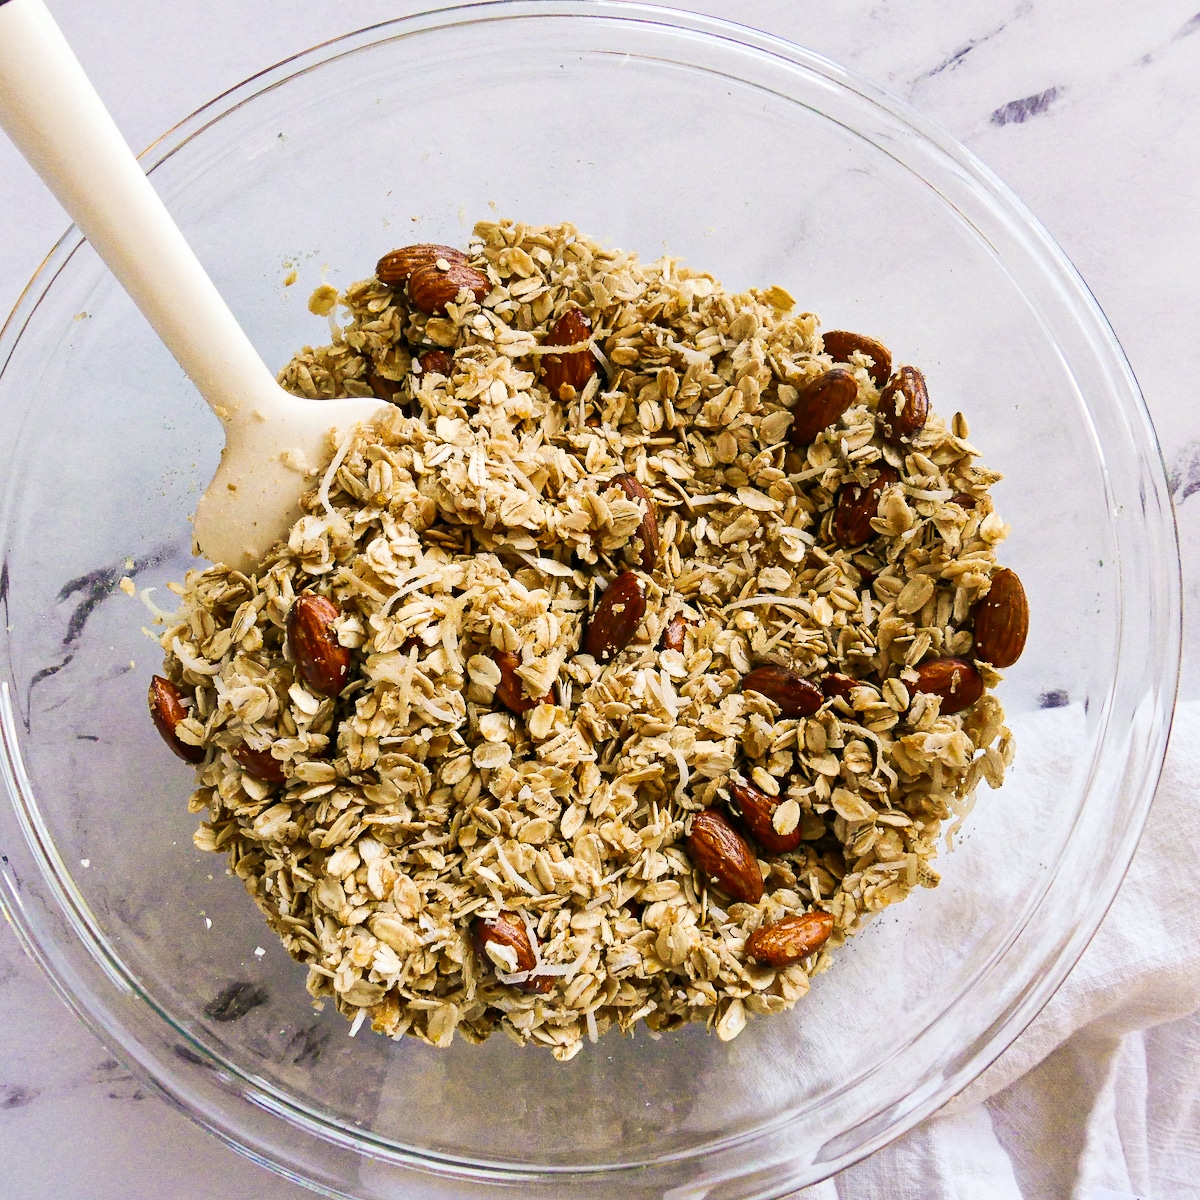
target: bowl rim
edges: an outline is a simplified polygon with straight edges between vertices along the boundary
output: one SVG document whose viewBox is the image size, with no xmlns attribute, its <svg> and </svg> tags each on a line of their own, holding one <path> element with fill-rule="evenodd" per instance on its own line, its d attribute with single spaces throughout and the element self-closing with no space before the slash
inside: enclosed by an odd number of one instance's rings
<svg viewBox="0 0 1200 1200">
<path fill-rule="evenodd" d="M 631 0 L 478 0 L 424 11 L 362 27 L 285 58 L 225 90 L 156 138 L 139 157 L 150 173 L 223 118 L 263 94 L 339 58 L 396 38 L 482 23 L 548 17 L 645 23 L 725 41 L 819 76 L 859 96 L 914 133 L 983 192 L 1020 234 L 1027 251 L 1037 257 L 1093 325 L 1092 336 L 1107 350 L 1114 381 L 1124 386 L 1127 403 L 1123 412 L 1149 469 L 1147 510 L 1156 516 L 1167 589 L 1159 620 L 1167 637 L 1162 653 L 1166 669 L 1142 727 L 1140 786 L 1134 812 L 1110 864 L 1103 900 L 1060 950 L 1050 969 L 975 1044 L 974 1052 L 936 1087 L 907 1106 L 887 1130 L 823 1157 L 821 1174 L 803 1182 L 825 1178 L 906 1132 L 971 1082 L 1017 1037 L 1056 991 L 1093 936 L 1123 879 L 1142 829 L 1161 767 L 1177 688 L 1181 637 L 1180 572 L 1176 534 L 1162 459 L 1141 392 L 1111 328 L 1087 286 L 1042 225 L 995 174 L 933 122 L 857 74 L 808 49 L 734 21 Z M 396 1165 L 477 1182 L 561 1181 L 601 1173 L 609 1180 L 667 1162 L 695 1160 L 762 1137 L 766 1126 L 645 1162 L 568 1166 L 484 1161 L 402 1146 L 318 1114 L 227 1060 L 174 1021 L 107 952 L 106 939 L 93 932 L 82 897 L 64 888 L 58 871 L 42 872 L 78 938 L 111 983 L 138 996 L 195 1052 L 229 1075 L 241 1090 L 259 1094 L 256 1103 L 319 1139 L 375 1154 Z M 230 1129 L 200 1117 L 182 1093 L 177 1094 L 117 1031 L 116 1024 L 83 1004 L 61 973 L 61 962 L 42 945 L 22 913 L 21 885 L 4 864 L 0 901 L 27 951 L 38 961 L 68 1005 L 121 1058 L 133 1057 L 137 1073 L 229 1144 L 261 1162 L 263 1155 Z M 6 691 L 0 700 L 0 765 L 26 841 L 39 866 L 54 866 L 58 855 L 41 821 L 20 758 L 11 703 Z M 0 331 L 0 379 L 37 308 L 84 239 L 71 226 L 57 242 L 30 279 Z M 265 1163 L 313 1187 L 278 1162 Z"/>
</svg>

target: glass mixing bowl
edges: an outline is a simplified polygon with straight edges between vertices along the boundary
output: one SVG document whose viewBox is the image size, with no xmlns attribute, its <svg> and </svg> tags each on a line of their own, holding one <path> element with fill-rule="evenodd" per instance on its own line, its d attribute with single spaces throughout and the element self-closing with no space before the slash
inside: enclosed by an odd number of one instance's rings
<svg viewBox="0 0 1200 1200">
<path fill-rule="evenodd" d="M 942 859 L 943 883 L 874 920 L 791 1014 L 755 1021 L 729 1045 L 694 1028 L 658 1039 L 606 1037 L 566 1065 L 501 1039 L 443 1050 L 349 1031 L 340 1015 L 312 1011 L 302 979 L 220 859 L 193 850 L 189 768 L 169 757 L 146 716 L 145 690 L 161 654 L 140 630 L 148 615 L 117 586 L 126 574 L 170 608 L 167 584 L 189 568 L 188 518 L 218 459 L 219 426 L 85 242 L 69 231 L 30 285 L 0 338 L 0 671 L 6 804 L 0 805 L 5 905 L 15 927 L 77 1013 L 122 1057 L 199 1122 L 251 1156 L 332 1196 L 731 1197 L 778 1196 L 828 1175 L 904 1131 L 973 1079 L 1027 1024 L 1077 960 L 1116 891 L 1149 806 L 1170 720 L 1179 649 L 1178 563 L 1162 467 L 1136 383 L 1096 303 L 1042 228 L 982 166 L 911 111 L 829 62 L 770 37 L 703 17 L 633 5 L 538 0 L 445 10 L 374 27 L 319 47 L 249 80 L 182 123 L 144 156 L 159 191 L 269 364 L 329 335 L 304 300 L 322 278 L 342 285 L 368 274 L 382 251 L 416 240 L 463 243 L 473 221 L 498 213 L 537 223 L 569 219 L 594 236 L 652 257 L 665 250 L 739 288 L 780 283 L 834 327 L 863 330 L 924 369 L 939 411 L 964 410 L 986 462 L 1007 473 L 995 496 L 1013 531 L 1003 557 L 1023 577 L 1034 612 L 1029 647 L 1000 690 L 1021 747 L 1002 791 L 983 794 L 958 847 Z"/>
</svg>

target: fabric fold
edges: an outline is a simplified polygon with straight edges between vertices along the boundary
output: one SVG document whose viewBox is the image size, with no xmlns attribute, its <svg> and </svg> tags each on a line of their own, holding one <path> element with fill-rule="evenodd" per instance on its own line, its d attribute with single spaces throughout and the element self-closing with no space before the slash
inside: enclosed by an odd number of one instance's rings
<svg viewBox="0 0 1200 1200">
<path fill-rule="evenodd" d="M 1195 785 L 1200 773 L 1200 702 L 1179 704 L 1166 762 L 1142 839 L 1114 903 L 1076 967 L 1039 1015 L 1005 1053 L 958 1097 L 907 1135 L 835 1177 L 837 1200 L 977 1200 L 1095 1200 L 1106 1192 L 1144 1200 L 1194 1200 L 1200 1193 L 1200 853 L 1200 808 Z M 794 1193 L 805 1200 L 833 1200 L 825 1184 Z"/>
</svg>

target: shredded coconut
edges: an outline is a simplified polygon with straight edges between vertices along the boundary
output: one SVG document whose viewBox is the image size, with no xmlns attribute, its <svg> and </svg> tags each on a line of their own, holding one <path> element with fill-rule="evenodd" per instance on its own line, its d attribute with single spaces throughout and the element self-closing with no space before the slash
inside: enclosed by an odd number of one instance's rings
<svg viewBox="0 0 1200 1200">
<path fill-rule="evenodd" d="M 468 288 L 440 315 L 419 312 L 403 287 L 366 279 L 340 296 L 349 320 L 330 345 L 299 353 L 280 375 L 285 388 L 313 398 L 386 393 L 394 406 L 373 426 L 342 435 L 289 537 L 250 577 L 221 566 L 188 574 L 174 615 L 145 603 L 163 623 L 164 673 L 184 698 L 178 741 L 205 749 L 190 807 L 204 816 L 195 845 L 224 853 L 291 955 L 308 966 L 311 996 L 391 1037 L 414 1036 L 438 1047 L 503 1032 L 566 1059 L 610 1031 L 659 1033 L 699 1020 L 725 1038 L 796 1003 L 847 937 L 914 888 L 936 886 L 938 844 L 959 830 L 979 783 L 998 784 L 1014 752 L 989 665 L 980 662 L 981 698 L 957 714 L 917 686 L 921 666 L 942 656 L 972 657 L 972 608 L 988 590 L 1005 528 L 988 495 L 999 475 L 978 464 L 960 416 L 949 429 L 936 411 L 903 449 L 880 435 L 879 391 L 858 351 L 846 363 L 826 353 L 813 314 L 790 315 L 781 288 L 733 294 L 674 260 L 647 261 L 597 245 L 569 226 L 479 225 L 467 259 L 490 287 L 481 304 Z M 741 899 L 692 861 L 688 830 L 699 812 L 721 813 L 763 873 L 761 900 Z M 331 692 L 302 677 L 287 619 L 304 594 L 329 604 L 328 655 L 350 664 Z M 795 963 L 762 961 L 746 948 L 752 933 L 790 915 L 826 913 L 833 930 L 823 949 Z M 854 402 L 809 444 L 788 440 L 805 387 L 837 364 L 854 376 Z M 612 654 L 586 650 L 607 590 L 632 571 L 644 609 Z M 883 490 L 865 542 L 843 546 L 833 530 L 839 497 L 870 485 L 886 466 L 901 482 Z M 817 712 L 795 717 L 742 680 L 769 664 L 823 687 Z M 764 847 L 730 797 L 734 776 L 762 783 L 768 830 L 794 848 Z M 504 913 L 530 945 L 479 953 L 478 930 Z M 554 346 L 555 325 L 582 306 L 589 337 Z M 449 374 L 413 367 L 434 346 L 450 354 Z"/>
</svg>

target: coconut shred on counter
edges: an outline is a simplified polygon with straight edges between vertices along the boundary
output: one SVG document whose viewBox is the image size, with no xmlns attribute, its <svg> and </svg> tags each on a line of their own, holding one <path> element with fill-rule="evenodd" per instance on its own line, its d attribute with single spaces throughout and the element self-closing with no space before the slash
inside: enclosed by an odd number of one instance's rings
<svg viewBox="0 0 1200 1200">
<path fill-rule="evenodd" d="M 398 248 L 340 296 L 333 343 L 296 354 L 279 380 L 304 397 L 379 396 L 393 405 L 377 423 L 339 438 L 290 535 L 249 575 L 219 565 L 187 575 L 150 694 L 151 713 L 169 746 L 196 767 L 197 846 L 225 854 L 290 954 L 308 967 L 308 992 L 381 1033 L 448 1046 L 456 1035 L 477 1043 L 498 1030 L 566 1060 L 610 1030 L 664 1032 L 697 1020 L 728 1041 L 751 1019 L 790 1009 L 869 915 L 936 881 L 937 843 L 960 826 L 981 780 L 998 787 L 1014 749 L 994 687 L 1023 649 L 1029 612 L 1019 578 L 995 557 L 1006 530 L 988 495 L 999 474 L 980 465 L 961 413 L 946 423 L 931 406 L 924 376 L 869 336 L 820 328 L 779 286 L 734 293 L 677 261 L 603 248 L 567 224 L 539 228 L 506 221 L 478 225 L 466 250 L 434 244 Z"/>
</svg>

